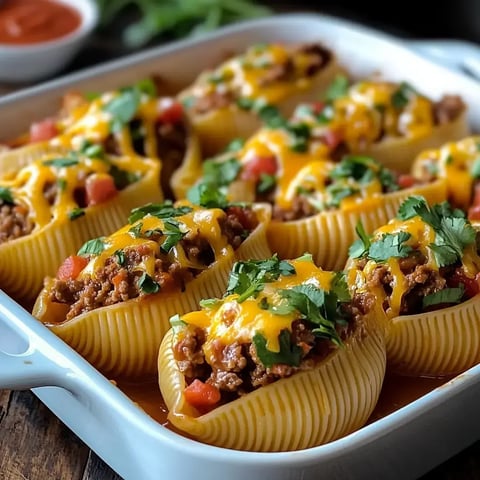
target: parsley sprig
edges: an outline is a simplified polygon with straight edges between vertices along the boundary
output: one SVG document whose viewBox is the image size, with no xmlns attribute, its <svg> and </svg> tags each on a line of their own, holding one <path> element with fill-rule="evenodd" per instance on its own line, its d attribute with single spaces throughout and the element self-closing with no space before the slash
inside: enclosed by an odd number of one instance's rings
<svg viewBox="0 0 480 480">
<path fill-rule="evenodd" d="M 174 207 L 172 201 L 167 201 L 163 203 L 150 203 L 133 209 L 128 219 L 128 223 L 132 224 L 149 214 L 161 219 L 167 219 L 184 215 L 189 213 L 192 211 L 192 207 L 186 206 Z"/>
</svg>

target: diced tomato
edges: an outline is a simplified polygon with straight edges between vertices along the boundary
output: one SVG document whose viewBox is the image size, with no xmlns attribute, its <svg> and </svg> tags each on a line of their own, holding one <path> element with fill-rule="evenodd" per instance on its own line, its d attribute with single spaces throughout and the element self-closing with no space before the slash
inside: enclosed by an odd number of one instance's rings
<svg viewBox="0 0 480 480">
<path fill-rule="evenodd" d="M 474 192 L 473 196 L 472 205 L 470 205 L 474 207 L 480 205 L 480 182 L 477 182 L 474 187 Z"/>
<path fill-rule="evenodd" d="M 82 270 L 84 269 L 88 262 L 88 259 L 80 256 L 74 255 L 67 257 L 63 263 L 59 268 L 57 272 L 57 278 L 60 280 L 71 280 L 76 279 Z"/>
<path fill-rule="evenodd" d="M 408 174 L 400 174 L 397 181 L 398 184 L 401 189 L 411 188 L 415 183 L 415 179 L 412 175 Z"/>
<path fill-rule="evenodd" d="M 121 270 L 112 278 L 112 282 L 116 290 L 119 286 L 121 282 L 127 279 L 127 273 L 125 270 Z"/>
<path fill-rule="evenodd" d="M 221 397 L 220 391 L 212 385 L 205 383 L 198 379 L 195 379 L 190 385 L 186 387 L 184 391 L 185 399 L 189 404 L 201 411 L 204 412 L 208 411 L 215 407 L 218 402 L 220 401 Z"/>
<path fill-rule="evenodd" d="M 39 122 L 33 123 L 30 128 L 30 135 L 29 142 L 33 143 L 50 140 L 59 134 L 55 121 L 51 118 L 47 118 Z"/>
<path fill-rule="evenodd" d="M 457 287 L 461 284 L 463 284 L 466 298 L 471 298 L 476 295 L 480 292 L 480 273 L 477 273 L 475 277 L 473 278 L 468 277 L 462 269 L 458 267 L 448 280 L 448 287 Z"/>
<path fill-rule="evenodd" d="M 276 159 L 273 155 L 264 157 L 258 156 L 253 156 L 243 167 L 240 178 L 243 180 L 247 180 L 257 182 L 260 178 L 262 174 L 273 175 L 277 172 L 277 164 Z"/>
<path fill-rule="evenodd" d="M 255 214 L 251 210 L 247 210 L 239 206 L 229 206 L 226 211 L 227 215 L 231 215 L 235 216 L 245 230 L 252 231 L 255 229 L 258 224 L 258 220 Z"/>
<path fill-rule="evenodd" d="M 320 101 L 316 101 L 318 102 L 313 102 L 310 104 L 313 114 L 317 115 L 321 113 L 324 109 L 325 107 L 325 103 Z"/>
<path fill-rule="evenodd" d="M 181 103 L 174 100 L 170 98 L 166 98 L 159 100 L 158 107 L 159 110 L 158 119 L 159 122 L 164 123 L 176 124 L 182 121 L 184 113 L 183 107 Z"/>
<path fill-rule="evenodd" d="M 100 204 L 110 199 L 116 195 L 117 191 L 113 177 L 107 174 L 92 174 L 87 178 L 85 187 L 86 193 L 86 202 L 88 206 Z"/>
<path fill-rule="evenodd" d="M 468 209 L 468 219 L 472 221 L 473 220 L 480 220 L 480 205 L 475 205 L 477 206 L 473 206 Z"/>
<path fill-rule="evenodd" d="M 343 135 L 339 132 L 335 130 L 331 129 L 327 129 L 324 133 L 323 136 L 323 140 L 324 142 L 332 151 L 336 149 L 338 146 L 343 140 Z"/>
</svg>

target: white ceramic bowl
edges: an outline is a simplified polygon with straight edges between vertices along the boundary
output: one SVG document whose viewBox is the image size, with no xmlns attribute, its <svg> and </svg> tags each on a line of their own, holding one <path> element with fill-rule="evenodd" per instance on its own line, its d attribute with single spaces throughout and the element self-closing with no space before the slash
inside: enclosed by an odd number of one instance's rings
<svg viewBox="0 0 480 480">
<path fill-rule="evenodd" d="M 79 27 L 71 33 L 58 39 L 30 45 L 12 45 L 0 44 L 0 81 L 16 83 L 23 83 L 36 81 L 49 76 L 62 69 L 80 49 L 98 22 L 98 10 L 95 0 L 55 0 L 72 7 L 78 11 L 81 17 L 81 22 Z"/>
</svg>

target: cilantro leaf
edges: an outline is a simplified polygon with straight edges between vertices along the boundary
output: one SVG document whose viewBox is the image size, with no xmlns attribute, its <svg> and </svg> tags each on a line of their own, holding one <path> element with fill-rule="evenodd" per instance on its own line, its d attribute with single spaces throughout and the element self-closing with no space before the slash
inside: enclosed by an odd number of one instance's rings
<svg viewBox="0 0 480 480">
<path fill-rule="evenodd" d="M 446 288 L 425 296 L 422 301 L 422 306 L 424 309 L 435 305 L 448 304 L 456 304 L 460 303 L 464 294 L 464 288 L 463 284 L 460 284 L 459 287 L 451 288 Z"/>
<path fill-rule="evenodd" d="M 253 340 L 258 358 L 266 368 L 269 368 L 276 364 L 284 364 L 299 367 L 303 351 L 299 346 L 292 343 L 290 333 L 286 328 L 279 333 L 279 352 L 274 352 L 267 349 L 267 340 L 262 334 L 258 332 L 253 336 Z"/>
<path fill-rule="evenodd" d="M 64 158 L 57 158 L 44 161 L 42 162 L 46 166 L 53 166 L 58 168 L 67 167 L 73 166 L 78 164 L 79 163 L 78 159 L 71 157 L 66 157 Z"/>
<path fill-rule="evenodd" d="M 286 121 L 281 114 L 278 108 L 275 106 L 267 104 L 255 107 L 256 112 L 264 124 L 271 128 L 279 128 L 286 125 Z"/>
<path fill-rule="evenodd" d="M 166 237 L 161 246 L 160 245 L 161 250 L 167 253 L 186 235 L 186 232 L 182 232 L 180 228 L 180 223 L 170 219 L 164 222 L 164 228 L 163 233 Z"/>
<path fill-rule="evenodd" d="M 128 231 L 129 234 L 134 238 L 140 238 L 142 235 L 143 222 L 139 222 L 138 223 L 131 227 Z"/>
<path fill-rule="evenodd" d="M 179 314 L 174 314 L 169 320 L 170 325 L 175 333 L 176 333 L 180 330 L 181 330 L 187 326 L 187 323 L 182 320 Z"/>
<path fill-rule="evenodd" d="M 123 266 L 125 263 L 126 259 L 125 252 L 122 250 L 118 250 L 114 252 L 114 254 L 115 258 L 119 266 Z"/>
<path fill-rule="evenodd" d="M 129 185 L 136 182 L 140 179 L 140 176 L 136 173 L 121 169 L 117 165 L 112 164 L 109 169 L 109 175 L 113 178 L 115 186 L 117 190 L 121 190 L 125 188 Z"/>
<path fill-rule="evenodd" d="M 426 207 L 426 201 L 424 197 L 415 195 L 407 198 L 400 206 L 398 210 L 397 217 L 401 220 L 407 220 L 414 217 L 418 215 L 418 211 Z"/>
<path fill-rule="evenodd" d="M 230 185 L 236 178 L 241 169 L 241 163 L 235 158 L 228 158 L 230 159 L 220 162 L 216 161 L 213 159 L 205 161 L 203 165 L 203 183 L 219 187 Z"/>
<path fill-rule="evenodd" d="M 260 176 L 260 181 L 257 186 L 257 191 L 261 193 L 264 193 L 269 191 L 276 186 L 276 177 L 277 176 L 263 173 Z"/>
<path fill-rule="evenodd" d="M 348 92 L 349 82 L 348 78 L 344 75 L 337 75 L 333 81 L 329 86 L 325 94 L 325 100 L 331 102 L 339 98 L 346 96 Z"/>
<path fill-rule="evenodd" d="M 246 141 L 242 138 L 234 138 L 228 145 L 227 144 L 226 151 L 230 152 L 234 152 L 238 151 L 244 146 L 245 142 Z"/>
<path fill-rule="evenodd" d="M 352 244 L 349 249 L 349 256 L 352 258 L 359 258 L 365 256 L 368 252 L 370 248 L 371 244 L 370 238 L 365 231 L 363 224 L 360 219 L 355 228 L 355 230 L 359 239 Z"/>
<path fill-rule="evenodd" d="M 216 298 L 210 298 L 208 299 L 203 299 L 199 301 L 199 303 L 200 307 L 205 308 L 211 308 L 217 306 L 220 302 L 220 300 Z"/>
<path fill-rule="evenodd" d="M 403 244 L 411 237 L 411 234 L 407 232 L 400 232 L 397 234 L 384 234 L 381 238 L 372 243 L 369 249 L 368 256 L 371 259 L 377 262 L 387 261 L 390 257 L 402 258 L 406 257 L 413 250 L 411 246 Z"/>
<path fill-rule="evenodd" d="M 90 158 L 103 158 L 103 157 L 105 153 L 102 145 L 93 143 L 90 141 L 85 139 L 80 147 L 79 152 L 86 156 Z"/>
<path fill-rule="evenodd" d="M 228 203 L 226 195 L 217 188 L 213 186 L 206 183 L 200 183 L 193 186 L 187 193 L 187 199 L 194 204 L 202 206 L 206 208 L 219 208 L 223 209 L 227 207 Z"/>
<path fill-rule="evenodd" d="M 407 82 L 401 82 L 397 90 L 392 94 L 391 101 L 393 106 L 398 109 L 403 109 L 408 103 L 413 95 L 417 95 L 417 93 L 413 87 Z"/>
<path fill-rule="evenodd" d="M 470 172 L 473 178 L 475 179 L 479 179 L 480 177 L 480 157 L 478 157 L 473 161 Z"/>
<path fill-rule="evenodd" d="M 144 272 L 138 280 L 138 286 L 141 291 L 146 294 L 152 294 L 157 293 L 160 289 L 160 285 L 154 280 L 148 274 Z"/>
<path fill-rule="evenodd" d="M 172 202 L 167 201 L 163 203 L 151 203 L 132 209 L 129 217 L 128 218 L 128 222 L 132 224 L 149 214 L 156 217 L 162 219 L 166 219 L 181 216 L 190 213 L 193 208 L 186 206 L 174 207 Z"/>
<path fill-rule="evenodd" d="M 73 208 L 68 214 L 69 219 L 72 220 L 72 221 L 85 215 L 85 210 L 82 208 L 80 208 L 76 207 L 78 208 Z"/>
<path fill-rule="evenodd" d="M 335 272 L 334 276 L 331 283 L 330 291 L 335 294 L 339 302 L 350 302 L 351 298 L 346 280 L 345 272 L 338 271 L 340 272 Z"/>
<path fill-rule="evenodd" d="M 11 189 L 7 187 L 0 187 L 0 201 L 3 203 L 10 204 L 14 205 L 14 201 L 13 196 L 11 192 Z"/>
<path fill-rule="evenodd" d="M 139 106 L 141 98 L 141 92 L 136 88 L 129 88 L 123 90 L 119 95 L 115 97 L 103 106 L 103 110 L 109 113 L 112 117 L 110 128 L 113 134 L 114 133 L 118 132 L 134 118 Z"/>
<path fill-rule="evenodd" d="M 100 237 L 95 239 L 92 239 L 83 244 L 83 245 L 78 251 L 78 255 L 98 255 L 103 252 L 105 248 L 104 237 Z"/>
</svg>

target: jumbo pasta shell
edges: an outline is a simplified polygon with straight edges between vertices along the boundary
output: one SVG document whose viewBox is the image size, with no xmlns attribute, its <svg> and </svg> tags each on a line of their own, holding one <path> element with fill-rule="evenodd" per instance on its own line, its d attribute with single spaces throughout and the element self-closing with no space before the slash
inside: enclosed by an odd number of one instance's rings
<svg viewBox="0 0 480 480">
<path fill-rule="evenodd" d="M 271 255 L 266 240 L 266 223 L 269 217 L 269 209 L 263 208 L 257 210 L 261 221 L 259 225 L 235 252 L 231 252 L 223 257 L 193 280 L 187 283 L 183 292 L 159 293 L 92 310 L 63 323 L 56 324 L 64 318 L 65 313 L 59 305 L 49 301 L 49 284 L 42 290 L 33 310 L 33 315 L 48 326 L 60 337 L 106 375 L 116 378 L 122 377 L 137 378 L 156 374 L 158 349 L 165 332 L 169 329 L 169 320 L 172 315 L 185 313 L 198 308 L 198 302 L 203 298 L 221 296 L 228 282 L 229 274 L 234 261 L 252 258 L 264 258 Z"/>
<path fill-rule="evenodd" d="M 112 199 L 100 204 L 85 209 L 86 214 L 74 220 L 65 217 L 52 220 L 48 225 L 29 235 L 4 243 L 0 245 L 0 287 L 20 303 L 27 307 L 31 306 L 41 289 L 45 276 L 54 276 L 61 262 L 70 254 L 76 251 L 86 241 L 112 232 L 124 224 L 125 218 L 138 203 L 140 195 L 144 202 L 157 202 L 162 200 L 162 195 L 158 185 L 159 166 L 157 162 L 152 162 L 152 167 L 145 176 L 135 183 L 128 186 Z"/>
<path fill-rule="evenodd" d="M 466 111 L 463 111 L 454 121 L 438 126 L 434 127 L 430 135 L 420 137 L 412 139 L 404 138 L 400 137 L 396 138 L 386 138 L 381 141 L 368 146 L 361 153 L 376 159 L 388 168 L 399 172 L 406 173 L 410 172 L 412 166 L 417 155 L 424 150 L 440 146 L 448 141 L 460 140 L 470 134 L 470 129 L 468 125 Z"/>
<path fill-rule="evenodd" d="M 235 104 L 203 114 L 190 114 L 191 121 L 194 129 L 198 135 L 205 156 L 210 156 L 222 151 L 234 138 L 247 138 L 260 128 L 262 124 L 258 116 L 251 112 L 241 109 Z M 298 104 L 317 99 L 330 84 L 337 75 L 343 72 L 336 59 L 333 56 L 328 65 L 310 80 L 306 79 L 302 82 L 298 82 L 287 89 L 284 98 L 275 105 L 284 117 L 288 118 Z M 191 94 L 192 86 L 179 94 L 179 100 L 188 98 Z"/>
<path fill-rule="evenodd" d="M 186 386 L 183 375 L 179 371 L 173 356 L 172 343 L 173 335 L 171 330 L 165 337 L 160 348 L 158 361 L 159 383 L 162 394 L 170 413 L 168 419 L 177 428 L 198 440 L 221 447 L 243 450 L 267 452 L 297 450 L 311 447 L 326 443 L 353 432 L 365 423 L 376 405 L 384 377 L 386 361 L 384 340 L 382 330 L 377 328 L 373 317 L 365 319 L 365 325 L 357 329 L 344 345 L 312 369 L 300 372 L 254 391 L 201 416 L 185 402 L 182 392 Z"/>
<path fill-rule="evenodd" d="M 388 321 L 386 344 L 389 367 L 393 371 L 404 375 L 421 376 L 441 376 L 457 374 L 480 362 L 480 350 L 478 346 L 480 342 L 480 294 L 456 306 L 414 315 L 398 316 Z"/>
<path fill-rule="evenodd" d="M 412 195 L 423 195 L 429 203 L 437 203 L 446 199 L 446 184 L 444 180 L 437 180 L 432 183 L 395 192 L 372 198 L 358 205 L 358 209 L 352 210 L 339 210 L 323 212 L 308 218 L 287 222 L 273 221 L 268 225 L 267 236 L 272 251 L 277 252 L 281 258 L 294 258 L 301 255 L 305 252 L 310 252 L 316 264 L 327 270 L 335 270 L 342 269 L 348 256 L 348 248 L 356 238 L 355 228 L 358 222 L 362 222 L 367 232 L 372 232 L 395 216 L 399 207 L 406 198 Z"/>
</svg>

